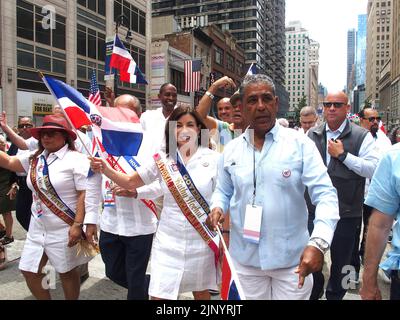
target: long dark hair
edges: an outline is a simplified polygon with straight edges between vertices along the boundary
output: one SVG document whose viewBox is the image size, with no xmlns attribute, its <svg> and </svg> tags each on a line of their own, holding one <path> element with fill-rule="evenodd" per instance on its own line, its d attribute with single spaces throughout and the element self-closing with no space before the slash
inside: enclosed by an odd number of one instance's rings
<svg viewBox="0 0 400 320">
<path fill-rule="evenodd" d="M 170 152 L 169 143 L 170 139 L 172 143 L 177 146 L 177 143 L 175 134 L 175 132 L 171 138 L 170 137 L 170 133 L 169 131 L 170 123 L 173 121 L 177 121 L 183 116 L 188 114 L 194 117 L 196 124 L 200 129 L 200 133 L 198 134 L 198 138 L 197 142 L 199 147 L 201 144 L 201 130 L 206 129 L 207 129 L 206 125 L 205 124 L 198 113 L 191 107 L 181 106 L 174 109 L 174 110 L 169 117 L 165 127 L 165 137 L 166 149 L 166 153 L 168 156 Z M 208 148 L 209 146 L 209 140 L 208 142 Z"/>
<path fill-rule="evenodd" d="M 74 151 L 76 150 L 75 145 L 75 143 L 66 131 L 59 131 L 63 134 L 66 144 L 68 144 L 68 149 Z M 29 158 L 32 160 L 37 158 L 44 150 L 44 148 L 42 144 L 40 138 L 38 141 L 38 150 Z"/>
</svg>

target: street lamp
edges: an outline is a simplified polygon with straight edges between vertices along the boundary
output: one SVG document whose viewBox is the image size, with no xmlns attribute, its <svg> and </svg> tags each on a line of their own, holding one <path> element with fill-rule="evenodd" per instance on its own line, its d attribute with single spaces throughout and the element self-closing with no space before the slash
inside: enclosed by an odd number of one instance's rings
<svg viewBox="0 0 400 320">
<path fill-rule="evenodd" d="M 389 132 L 390 127 L 389 124 L 390 116 L 389 118 L 390 112 L 390 108 L 389 105 L 386 109 L 387 113 L 387 129 Z"/>
</svg>

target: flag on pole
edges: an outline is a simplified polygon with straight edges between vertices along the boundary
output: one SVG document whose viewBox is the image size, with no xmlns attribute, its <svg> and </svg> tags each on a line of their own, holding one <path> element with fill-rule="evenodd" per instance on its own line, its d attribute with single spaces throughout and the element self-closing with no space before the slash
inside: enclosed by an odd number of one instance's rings
<svg viewBox="0 0 400 320">
<path fill-rule="evenodd" d="M 387 134 L 387 130 L 386 130 L 384 125 L 382 121 L 379 121 L 379 129 L 386 135 Z"/>
<path fill-rule="evenodd" d="M 220 237 L 220 240 L 222 244 L 224 255 L 223 253 L 222 272 L 222 279 L 220 297 L 221 295 L 221 300 L 246 300 L 245 296 L 235 269 L 232 260 L 221 233 L 219 229 L 217 231 Z"/>
<path fill-rule="evenodd" d="M 257 69 L 255 64 L 253 63 L 252 63 L 249 68 L 246 74 L 246 76 L 250 75 L 254 75 L 257 74 Z"/>
<path fill-rule="evenodd" d="M 186 60 L 184 63 L 185 88 L 184 92 L 192 92 L 199 91 L 200 89 L 201 66 L 201 60 Z"/>
<path fill-rule="evenodd" d="M 44 75 L 43 80 L 51 93 L 57 99 L 58 103 L 63 109 L 74 127 L 79 128 L 83 125 L 91 125 L 93 135 L 104 147 L 108 154 L 116 156 L 136 156 L 142 143 L 143 135 L 143 131 L 139 119 L 135 113 L 129 109 L 125 108 L 119 108 L 97 107 L 83 96 L 80 92 L 61 81 Z"/>
<path fill-rule="evenodd" d="M 88 99 L 91 102 L 96 106 L 101 106 L 101 97 L 100 92 L 96 78 L 96 73 L 93 69 L 90 84 L 90 91 Z"/>
<path fill-rule="evenodd" d="M 110 67 L 120 70 L 120 80 L 124 82 L 133 83 L 144 84 L 148 84 L 143 74 L 139 68 L 129 52 L 123 44 L 117 35 L 115 35 L 113 50 L 111 57 L 110 63 Z"/>
</svg>

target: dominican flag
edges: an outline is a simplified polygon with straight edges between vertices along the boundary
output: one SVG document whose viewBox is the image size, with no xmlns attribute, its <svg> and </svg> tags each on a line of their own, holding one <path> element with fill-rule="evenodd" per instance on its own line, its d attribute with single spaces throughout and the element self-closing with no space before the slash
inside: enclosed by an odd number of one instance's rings
<svg viewBox="0 0 400 320">
<path fill-rule="evenodd" d="M 139 68 L 129 52 L 125 47 L 117 35 L 115 35 L 114 44 L 110 62 L 110 67 L 120 70 L 120 80 L 124 82 L 133 83 L 144 84 L 148 84 L 143 74 Z"/>
<path fill-rule="evenodd" d="M 78 91 L 63 82 L 50 77 L 44 76 L 43 80 L 48 88 L 65 112 L 73 126 L 78 129 L 83 125 L 91 125 L 94 138 L 103 145 L 108 154 L 115 156 L 136 156 L 143 140 L 143 132 L 137 115 L 129 109 L 125 108 L 118 108 L 96 107 L 93 103 L 89 101 Z"/>
<path fill-rule="evenodd" d="M 222 243 L 224 252 L 222 266 L 222 278 L 221 291 L 220 296 L 221 294 L 221 300 L 246 300 L 243 290 L 240 283 L 235 269 L 230 255 L 222 236 L 218 230 L 220 236 L 220 240 Z"/>
<path fill-rule="evenodd" d="M 379 128 L 386 136 L 387 132 L 382 121 L 379 121 Z"/>
<path fill-rule="evenodd" d="M 201 60 L 188 60 L 184 62 L 184 71 L 185 83 L 185 87 L 184 91 L 187 92 L 195 92 L 200 90 L 201 70 Z"/>
<path fill-rule="evenodd" d="M 250 75 L 254 75 L 257 74 L 257 68 L 255 64 L 253 63 L 252 63 L 249 68 L 246 74 L 246 76 Z"/>
</svg>

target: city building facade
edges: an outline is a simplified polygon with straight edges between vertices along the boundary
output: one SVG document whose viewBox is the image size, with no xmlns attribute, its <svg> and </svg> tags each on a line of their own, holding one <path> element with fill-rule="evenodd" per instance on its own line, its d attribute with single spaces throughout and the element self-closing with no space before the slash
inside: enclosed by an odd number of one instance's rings
<svg viewBox="0 0 400 320">
<path fill-rule="evenodd" d="M 35 123 L 40 124 L 43 116 L 51 112 L 51 107 L 55 102 L 39 76 L 38 71 L 66 82 L 88 96 L 92 70 L 96 71 L 100 90 L 104 91 L 105 85 L 113 87 L 113 81 L 104 82 L 105 69 L 106 41 L 112 41 L 116 30 L 116 21 L 121 22 L 118 30 L 119 36 L 145 75 L 149 72 L 149 57 L 151 33 L 151 4 L 144 0 L 115 1 L 93 0 L 71 0 L 67 1 L 53 0 L 11 0 L 0 2 L 0 20 L 2 33 L 1 44 L 1 57 L 2 75 L 1 90 L 1 106 L 7 113 L 10 124 L 15 124 L 19 116 L 33 116 Z M 146 85 L 118 83 L 118 94 L 129 93 L 139 98 L 145 109 L 148 98 Z M 132 39 L 126 37 L 129 30 Z"/>
<path fill-rule="evenodd" d="M 392 11 L 393 12 L 392 19 L 392 46 L 391 69 L 391 106 L 389 111 L 390 117 L 390 122 L 391 126 L 400 126 L 400 1 L 394 1 Z"/>
<path fill-rule="evenodd" d="M 365 84 L 366 72 L 366 50 L 367 28 L 367 14 L 358 15 L 358 25 L 356 37 L 356 44 L 355 67 L 355 84 L 358 85 Z"/>
<path fill-rule="evenodd" d="M 392 9 L 394 1 L 382 0 L 368 0 L 367 17 L 367 47 L 366 51 L 367 55 L 366 64 L 366 99 L 371 102 L 372 106 L 383 112 L 383 107 L 380 102 L 379 87 L 378 83 L 380 79 L 380 75 L 383 68 L 391 57 L 392 51 L 391 45 L 392 23 Z"/>
<path fill-rule="evenodd" d="M 281 111 L 285 112 L 288 107 L 288 94 L 284 87 L 285 57 L 284 26 L 285 22 L 285 0 L 270 0 L 266 1 L 258 0 L 233 0 L 229 1 L 211 0 L 207 1 L 187 0 L 152 0 L 153 7 L 153 17 L 172 15 L 176 17 L 178 23 L 183 30 L 198 27 L 205 27 L 214 24 L 220 27 L 223 31 L 228 30 L 237 40 L 238 45 L 244 49 L 246 69 L 254 62 L 259 71 L 268 74 L 275 81 L 277 95 L 279 96 Z"/>
<path fill-rule="evenodd" d="M 354 29 L 350 29 L 347 33 L 347 73 L 346 89 L 347 93 L 350 93 L 353 89 L 355 85 L 355 65 L 356 43 L 356 30 Z"/>
</svg>

